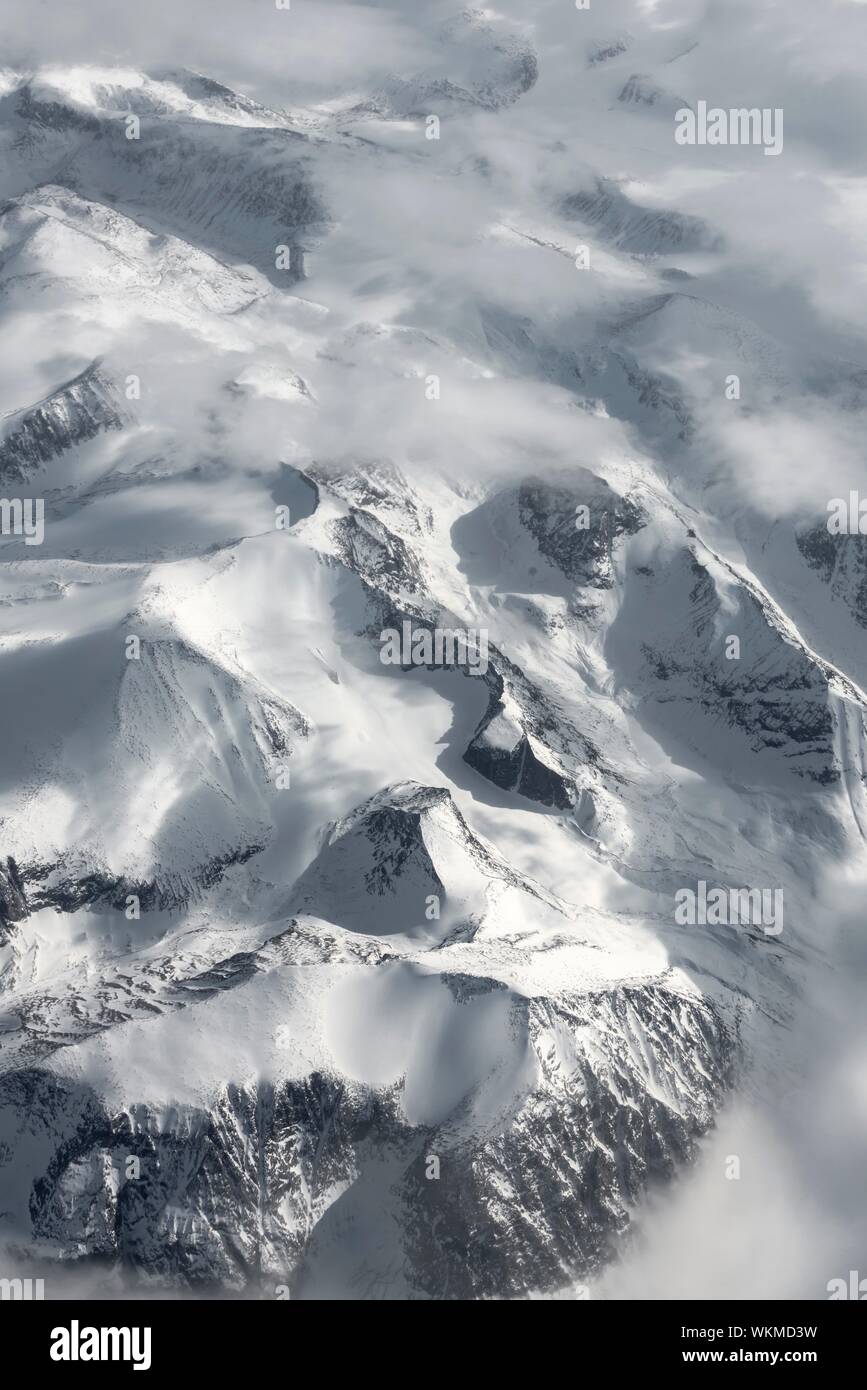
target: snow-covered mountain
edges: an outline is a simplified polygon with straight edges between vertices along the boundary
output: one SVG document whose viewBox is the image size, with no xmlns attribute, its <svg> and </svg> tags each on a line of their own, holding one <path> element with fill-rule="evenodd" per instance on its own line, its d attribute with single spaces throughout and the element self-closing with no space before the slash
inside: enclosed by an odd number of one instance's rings
<svg viewBox="0 0 867 1390">
<path fill-rule="evenodd" d="M 718 186 L 747 175 L 673 143 L 674 110 L 704 95 L 703 22 L 687 14 L 670 34 L 648 7 L 620 4 L 613 15 L 448 10 L 399 21 L 389 5 L 362 7 L 384 50 L 325 92 L 264 77 L 249 90 L 173 62 L 13 60 L 0 76 L 0 304 L 6 325 L 0 419 L 0 724 L 0 1261 L 87 1280 L 93 1294 L 162 1287 L 305 1298 L 529 1298 L 589 1285 L 617 1258 L 646 1200 L 692 1164 L 733 1096 L 770 1107 L 799 1084 L 828 984 L 841 970 L 827 873 L 858 883 L 867 833 L 866 538 L 828 532 L 826 502 L 863 483 L 850 448 L 867 401 L 864 340 L 780 281 L 765 288 Z M 780 455 L 801 430 L 840 449 L 833 468 L 801 475 L 793 496 L 752 475 L 786 477 Z M 737 918 L 727 905 L 763 893 L 785 904 L 784 916 Z M 676 902 L 717 893 L 727 916 L 683 919 Z M 44 505 L 43 537 L 16 523 L 15 499 Z M 475 661 L 441 635 L 473 634 Z"/>
</svg>

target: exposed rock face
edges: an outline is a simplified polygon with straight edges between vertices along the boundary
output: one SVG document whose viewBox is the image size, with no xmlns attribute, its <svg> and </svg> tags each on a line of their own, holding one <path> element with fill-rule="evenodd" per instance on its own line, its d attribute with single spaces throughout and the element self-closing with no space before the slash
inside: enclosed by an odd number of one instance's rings
<svg viewBox="0 0 867 1390">
<path fill-rule="evenodd" d="M 223 849 L 194 842 L 190 868 L 139 877 L 71 859 L 6 865 L 0 883 L 7 935 L 2 1098 L 3 1159 L 12 1172 L 30 1171 L 10 1219 L 61 1262 L 88 1256 L 161 1284 L 263 1292 L 285 1283 L 294 1296 L 520 1297 L 592 1276 L 614 1247 L 646 1185 L 689 1161 L 742 1064 L 741 1034 L 761 993 L 784 1015 L 785 976 L 748 941 L 733 951 L 733 982 L 713 956 L 714 991 L 700 989 L 702 942 L 673 942 L 649 964 L 636 949 L 638 922 L 576 906 L 518 868 L 476 829 L 448 785 L 393 781 L 323 827 L 302 874 L 270 898 L 269 923 L 156 943 L 131 959 L 108 957 L 71 992 L 41 981 L 32 918 L 50 906 L 59 920 L 119 917 L 134 893 L 143 917 L 211 911 L 245 865 L 257 887 L 277 811 L 257 802 L 262 835 L 245 838 L 248 777 L 296 759 L 317 729 L 279 690 L 216 664 L 193 644 L 156 635 L 144 641 L 145 661 L 127 664 L 118 688 L 118 768 L 130 756 L 146 767 L 170 734 L 178 768 L 190 746 L 226 816 Z M 701 719 L 823 788 L 841 777 L 830 672 L 791 636 L 769 599 L 734 574 L 648 492 L 625 490 L 584 469 L 562 484 L 533 478 L 491 490 L 451 533 L 465 560 L 486 526 L 506 541 L 499 563 L 540 582 L 532 604 L 507 589 L 486 620 L 522 621 L 528 638 L 509 655 L 492 639 L 487 672 L 457 681 L 486 693 L 488 704 L 461 756 L 495 793 L 569 827 L 599 854 L 667 833 L 666 821 L 642 794 L 640 766 L 614 765 L 614 730 L 596 715 L 591 738 L 556 666 L 538 659 L 533 646 L 595 641 L 632 695 L 687 730 Z M 461 624 L 446 604 L 436 509 L 389 466 L 316 470 L 315 508 L 300 522 L 318 572 L 353 580 L 363 624 L 352 641 L 376 641 L 381 626 Z M 124 1028 L 130 1049 L 101 1089 L 82 1084 L 63 1056 L 106 1045 Z M 183 1086 L 158 1099 L 137 1060 L 141 1049 L 184 1047 Z M 229 779 L 205 715 L 215 707 L 232 733 Z M 744 644 L 740 664 L 724 664 L 721 647 L 732 628 Z M 684 844 L 689 816 L 666 808 Z M 390 1234 L 371 1254 L 370 1222 Z M 574 596 L 557 609 L 563 582 Z M 592 524 L 574 527 L 582 505 Z"/>
<path fill-rule="evenodd" d="M 172 876 L 163 880 L 140 881 L 96 871 L 74 879 L 65 865 L 29 865 L 26 872 L 29 910 L 35 911 L 48 906 L 58 912 L 73 913 L 93 906 L 123 912 L 131 895 L 136 898 L 138 908 L 141 912 L 171 910 L 182 907 L 204 889 L 214 886 L 229 866 L 244 863 L 264 848 L 262 843 L 254 843 L 237 849 L 200 866 L 195 874 L 188 877 Z"/>
<path fill-rule="evenodd" d="M 488 709 L 464 754 L 465 762 L 497 786 L 548 806 L 563 809 L 572 807 L 577 795 L 575 784 L 564 767 L 545 745 L 543 729 L 537 736 L 533 731 L 539 717 L 539 711 L 525 719 L 523 709 L 507 691 L 505 681 L 496 677 Z"/>
<path fill-rule="evenodd" d="M 7 857 L 4 867 L 0 866 L 0 933 L 12 923 L 27 916 L 29 911 L 23 883 L 14 859 Z"/>
<path fill-rule="evenodd" d="M 797 535 L 796 539 L 799 550 L 812 569 L 818 572 L 833 594 L 845 603 L 860 626 L 867 627 L 867 536 L 831 534 L 823 522 L 815 527 Z"/>
<path fill-rule="evenodd" d="M 796 776 L 825 786 L 837 783 L 842 775 L 838 744 L 839 719 L 834 706 L 831 674 L 786 632 L 766 601 L 745 585 L 731 595 L 730 578 L 711 559 L 684 548 L 664 570 L 636 578 L 632 599 L 638 613 L 651 592 L 667 591 L 672 630 L 667 643 L 643 640 L 634 655 L 643 657 L 643 668 L 635 673 L 635 686 L 663 707 L 672 704 L 682 714 L 691 709 L 701 712 L 703 718 L 744 738 L 753 753 L 773 756 Z M 610 639 L 615 647 L 618 641 L 616 624 Z M 688 652 L 683 645 L 684 633 L 690 633 Z"/>
<path fill-rule="evenodd" d="M 656 86 L 648 82 L 646 75 L 638 74 L 632 74 L 627 81 L 618 96 L 618 100 L 625 103 L 640 103 L 652 106 L 656 104 L 662 94 Z"/>
<path fill-rule="evenodd" d="M 545 1083 L 527 1097 L 506 1134 L 488 1137 L 480 1152 L 475 1146 L 443 1156 L 441 1183 L 426 1181 L 418 1160 L 411 1176 L 410 1224 L 425 1291 L 453 1298 L 519 1296 L 559 1282 L 567 1271 L 591 1272 L 627 1218 L 627 1208 L 650 1178 L 668 1177 L 691 1153 L 708 1120 L 714 1097 L 723 1094 L 733 1074 L 736 1043 L 710 1009 L 695 1010 L 676 1004 L 677 1033 L 670 1032 L 670 1001 L 663 994 L 638 996 L 627 990 L 620 994 L 558 1004 L 537 1000 L 529 1009 L 527 1023 Z M 648 1096 L 634 1074 L 627 1047 L 614 1059 L 610 1075 L 601 1074 L 586 1056 L 577 1055 L 575 1072 L 563 1074 L 556 1056 L 556 1036 L 561 1028 L 584 1028 L 589 1018 L 602 1032 L 622 1030 L 627 1037 L 647 1027 L 672 1097 L 685 1086 L 678 1069 L 688 1053 L 681 1051 L 688 1037 L 700 1044 L 689 1060 L 693 1083 L 698 1082 L 697 1056 L 711 1057 L 711 1076 L 702 1078 L 692 1095 L 704 1092 L 705 1102 L 680 1108 Z M 576 1181 L 582 1194 L 580 1222 L 563 1221 Z M 437 1137 L 432 1138 L 428 1151 L 438 1153 Z"/>
<path fill-rule="evenodd" d="M 136 913 L 175 911 L 199 899 L 233 867 L 244 864 L 265 847 L 271 835 L 263 812 L 272 788 L 312 729 L 309 720 L 295 707 L 268 689 L 244 681 L 185 641 L 144 637 L 138 659 L 125 659 L 123 637 L 112 633 L 105 649 L 91 655 L 92 665 L 81 720 L 98 724 L 101 741 L 115 770 L 109 792 L 134 815 L 144 813 L 139 795 L 140 782 L 147 779 L 173 806 L 174 828 L 158 837 L 141 837 L 144 844 L 122 858 L 98 844 L 74 845 L 50 858 L 30 856 L 8 876 L 7 909 L 19 916 L 48 907 L 66 915 L 86 909 L 124 913 L 134 895 Z M 186 808 L 174 796 L 164 768 L 169 751 L 177 774 L 185 766 L 195 769 L 196 783 Z M 55 782 L 80 789 L 83 779 L 61 757 L 54 771 Z M 71 717 L 60 699 L 58 720 Z M 100 773 L 90 769 L 91 787 L 100 783 Z M 108 689 L 108 710 L 101 702 Z M 35 790 L 45 787 L 37 777 Z M 34 757 L 41 733 L 33 743 Z"/>
<path fill-rule="evenodd" d="M 99 364 L 93 365 L 38 404 L 0 422 L 2 437 L 0 441 L 0 482 L 7 486 L 10 482 L 24 483 L 47 461 L 107 430 L 120 430 L 128 417 L 119 404 L 118 394 Z"/>
<path fill-rule="evenodd" d="M 608 41 L 595 47 L 588 56 L 588 65 L 592 67 L 607 62 L 620 56 L 628 50 L 630 43 L 630 38 L 628 34 L 622 34 L 614 37 Z"/>
<path fill-rule="evenodd" d="M 329 1247 L 339 1226 L 364 1222 L 364 1190 L 385 1181 L 376 1215 L 400 1234 L 382 1269 L 370 1251 L 360 1293 L 370 1295 L 379 1279 L 409 1298 L 519 1297 L 594 1267 L 648 1178 L 666 1176 L 689 1155 L 731 1078 L 737 1043 L 711 1008 L 652 992 L 626 990 L 592 999 L 511 1000 L 512 1019 L 533 1059 L 536 1078 L 516 1103 L 508 1128 L 480 1136 L 469 1133 L 458 1117 L 441 1127 L 407 1125 L 395 1097 L 318 1073 L 274 1086 L 227 1086 L 208 1112 L 178 1108 L 161 1116 L 139 1102 L 111 1115 L 91 1092 L 59 1084 L 44 1071 L 19 1072 L 0 1081 L 0 1115 L 27 1116 L 26 1132 L 43 1156 L 29 1204 L 34 1236 L 73 1258 L 78 1251 L 123 1263 L 132 1272 L 175 1284 L 263 1289 L 287 1281 L 294 1296 L 318 1295 L 327 1276 Z M 607 1075 L 581 1047 L 565 1068 L 554 1039 L 565 1030 L 615 1042 Z M 657 1067 L 653 1098 L 647 1093 L 641 1052 L 652 1041 Z M 479 981 L 458 1009 L 479 997 Z"/>
<path fill-rule="evenodd" d="M 25 140 L 40 139 L 59 155 L 66 154 L 63 182 L 76 192 L 134 217 L 148 208 L 166 230 L 219 254 L 235 256 L 279 280 L 275 256 L 278 245 L 307 244 L 317 239 L 329 219 L 321 197 L 313 183 L 303 135 L 255 103 L 228 104 L 220 83 L 213 92 L 186 81 L 192 98 L 219 108 L 219 121 L 184 119 L 184 113 L 160 96 L 160 83 L 143 84 L 131 93 L 122 86 L 95 90 L 96 113 L 68 100 L 44 82 L 37 92 L 30 83 L 16 93 L 16 118 Z M 146 124 L 147 138 L 125 139 L 125 120 L 130 113 Z M 236 124 L 232 114 L 247 117 Z"/>
<path fill-rule="evenodd" d="M 808 440 L 850 443 L 867 403 L 867 375 L 823 305 L 786 278 L 804 259 L 780 235 L 774 291 L 755 294 L 755 239 L 720 234 L 686 209 L 751 189 L 763 152 L 679 148 L 671 109 L 695 77 L 690 33 L 637 12 L 629 35 L 554 5 L 541 15 L 354 5 L 352 76 L 295 72 L 291 99 L 238 29 L 238 63 L 274 107 L 186 69 L 61 63 L 0 72 L 0 292 L 12 384 L 1 384 L 0 484 L 14 499 L 37 490 L 51 521 L 37 546 L 6 537 L 0 557 L 0 1280 L 32 1263 L 100 1293 L 460 1300 L 560 1295 L 617 1275 L 635 1213 L 685 1167 L 714 1153 L 714 1127 L 729 1099 L 750 1096 L 766 1111 L 796 1085 L 838 980 L 863 956 L 846 899 L 867 858 L 867 571 L 863 538 L 795 527 L 764 476 L 803 419 Z M 835 187 L 809 186 L 846 246 L 845 149 Z M 775 171 L 782 197 L 797 161 L 777 161 Z M 727 904 L 711 921 L 707 889 Z"/>
<path fill-rule="evenodd" d="M 426 116 L 431 110 L 469 105 L 493 111 L 512 105 L 536 84 L 539 70 L 536 52 L 527 40 L 490 11 L 468 10 L 443 24 L 438 36 L 449 45 L 457 45 L 462 58 L 457 68 L 441 75 L 430 70 L 413 78 L 391 78 L 373 99 L 354 108 L 352 114 L 356 116 L 371 112 L 378 115 Z"/>
<path fill-rule="evenodd" d="M 635 534 L 644 523 L 640 507 L 628 497 L 619 497 L 606 482 L 585 469 L 579 469 L 574 483 L 569 489 L 552 487 L 538 480 L 529 480 L 519 488 L 518 503 L 521 520 L 536 540 L 542 554 L 578 584 L 607 589 L 612 585 L 612 551 L 621 536 Z"/>
<path fill-rule="evenodd" d="M 625 251 L 662 254 L 680 251 L 710 249 L 718 244 L 718 237 L 698 218 L 677 212 L 643 208 L 634 203 L 611 180 L 599 179 L 593 190 L 573 194 L 564 199 L 562 209 L 564 216 L 577 219 Z"/>
<path fill-rule="evenodd" d="M 371 586 L 382 590 L 394 597 L 420 594 L 423 588 L 419 562 L 401 538 L 390 530 L 374 515 L 360 508 L 352 507 L 347 518 L 334 524 L 335 536 L 340 553 L 349 567 L 355 571 Z"/>
</svg>

